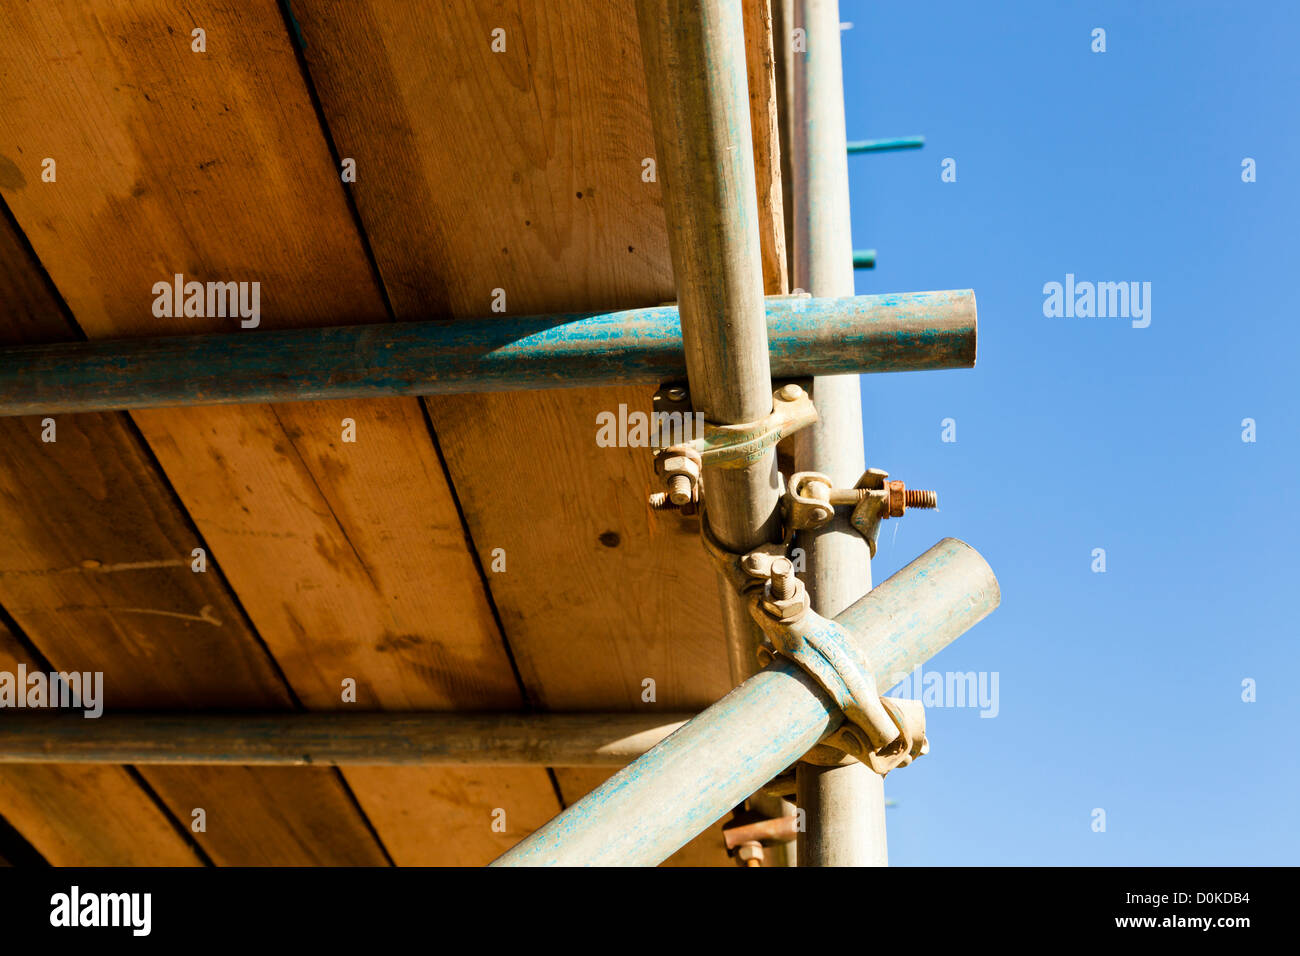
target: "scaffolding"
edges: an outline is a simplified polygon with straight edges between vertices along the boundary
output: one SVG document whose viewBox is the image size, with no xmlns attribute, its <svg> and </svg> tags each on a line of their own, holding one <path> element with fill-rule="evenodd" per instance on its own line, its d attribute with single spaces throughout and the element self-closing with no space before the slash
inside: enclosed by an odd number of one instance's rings
<svg viewBox="0 0 1300 956">
<path fill-rule="evenodd" d="M 770 296 L 758 223 L 743 8 L 725 0 L 639 0 L 636 4 L 677 295 L 676 303 L 634 310 L 260 332 L 0 347 L 0 415 L 118 410 L 191 405 L 653 384 L 664 407 L 702 416 L 706 433 L 659 450 L 655 465 L 665 484 L 649 503 L 663 512 L 699 513 L 703 546 L 716 568 L 734 691 L 701 712 L 644 717 L 621 714 L 134 714 L 87 722 L 24 714 L 0 724 L 0 761 L 303 765 L 465 765 L 622 767 L 617 774 L 501 856 L 494 865 L 654 865 L 746 800 L 776 819 L 803 809 L 802 825 L 746 826 L 797 844 L 799 866 L 875 865 L 887 863 L 882 777 L 929 750 L 920 704 L 884 697 L 891 675 L 917 668 L 998 606 L 999 588 L 989 565 L 968 545 L 947 537 L 874 589 L 870 569 L 880 522 L 934 504 L 934 498 L 865 465 L 860 373 L 970 368 L 976 360 L 976 308 L 971 290 L 856 296 L 853 269 L 874 266 L 875 250 L 854 251 L 849 226 L 848 154 L 920 147 L 922 138 L 846 142 L 837 0 L 772 0 L 775 70 L 791 269 Z M 796 31 L 804 46 L 786 50 Z M 777 445 L 790 452 L 784 471 Z"/>
</svg>

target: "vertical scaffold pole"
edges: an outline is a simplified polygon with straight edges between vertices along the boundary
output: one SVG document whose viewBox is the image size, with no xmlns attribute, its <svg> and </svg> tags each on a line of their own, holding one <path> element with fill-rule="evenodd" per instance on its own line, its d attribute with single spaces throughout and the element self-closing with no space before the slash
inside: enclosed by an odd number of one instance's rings
<svg viewBox="0 0 1300 956">
<path fill-rule="evenodd" d="M 741 4 L 724 0 L 637 0 L 637 13 L 674 273 L 692 404 L 710 423 L 724 425 L 751 422 L 767 416 L 773 408 L 764 298 Z M 703 479 L 709 528 L 728 551 L 742 553 L 777 538 L 779 521 L 776 458 L 774 449 L 745 469 L 706 468 Z M 732 680 L 741 681 L 757 671 L 759 634 L 739 596 L 720 578 Z"/>
<path fill-rule="evenodd" d="M 802 29 L 805 52 L 794 51 L 791 69 L 794 285 L 815 296 L 853 294 L 854 264 L 851 234 L 839 8 L 838 0 L 793 0 L 794 27 Z M 797 767 L 798 804 L 805 814 L 805 830 L 799 836 L 798 861 L 799 866 L 859 866 L 888 864 L 882 778 L 857 761 L 830 768 L 802 762 Z M 813 381 L 813 396 L 821 421 L 796 435 L 795 458 L 798 469 L 826 473 L 841 487 L 852 487 L 865 468 L 860 383 L 858 376 L 817 376 Z M 854 532 L 845 514 L 829 527 L 800 536 L 807 561 L 805 579 L 815 611 L 834 618 L 871 589 L 870 553 L 866 541 Z"/>
</svg>

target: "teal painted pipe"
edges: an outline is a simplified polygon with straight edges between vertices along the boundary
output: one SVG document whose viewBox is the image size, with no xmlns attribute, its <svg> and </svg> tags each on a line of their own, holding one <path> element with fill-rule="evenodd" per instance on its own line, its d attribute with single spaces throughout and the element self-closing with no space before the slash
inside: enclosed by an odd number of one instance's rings
<svg viewBox="0 0 1300 956">
<path fill-rule="evenodd" d="M 926 142 L 924 136 L 914 136 L 889 139 L 850 141 L 846 144 L 848 154 L 857 154 L 919 148 L 923 147 Z"/>
<path fill-rule="evenodd" d="M 854 269 L 874 269 L 876 265 L 877 251 L 874 249 L 855 249 L 853 252 L 853 265 Z"/>
<path fill-rule="evenodd" d="M 657 865 L 801 757 L 843 721 L 843 715 L 816 682 L 794 664 L 782 658 L 755 675 L 493 862 L 497 866 L 579 865 Z M 874 669 L 879 693 L 885 693 L 902 675 L 920 666 L 997 607 L 1000 597 L 997 581 L 985 560 L 966 543 L 947 537 L 835 618 L 858 638 Z"/>
<path fill-rule="evenodd" d="M 687 378 L 679 313 L 674 306 L 612 312 L 499 318 L 458 322 L 425 322 L 19 346 L 0 349 L 0 416 L 116 410 L 171 406 L 482 392 L 627 384 L 653 384 Z M 817 299 L 785 297 L 766 299 L 769 355 L 773 377 L 964 368 L 975 365 L 976 309 L 973 291 L 963 290 Z"/>
</svg>

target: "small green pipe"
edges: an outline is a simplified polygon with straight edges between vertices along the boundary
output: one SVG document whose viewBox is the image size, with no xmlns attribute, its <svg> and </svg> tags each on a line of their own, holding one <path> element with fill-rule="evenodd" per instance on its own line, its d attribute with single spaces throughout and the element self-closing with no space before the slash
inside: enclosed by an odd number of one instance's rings
<svg viewBox="0 0 1300 956">
<path fill-rule="evenodd" d="M 923 147 L 925 143 L 924 135 L 889 139 L 850 141 L 846 144 L 848 154 L 855 154 L 890 151 L 919 148 Z"/>
</svg>

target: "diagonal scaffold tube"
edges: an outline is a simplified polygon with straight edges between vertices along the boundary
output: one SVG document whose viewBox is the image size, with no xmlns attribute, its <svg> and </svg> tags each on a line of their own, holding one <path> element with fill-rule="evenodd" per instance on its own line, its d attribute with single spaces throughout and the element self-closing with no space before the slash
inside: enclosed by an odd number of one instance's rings
<svg viewBox="0 0 1300 956">
<path fill-rule="evenodd" d="M 780 657 L 496 860 L 494 866 L 580 866 L 656 865 L 800 758 L 843 723 L 844 715 L 814 678 L 788 659 Z M 989 564 L 969 545 L 947 537 L 836 617 L 834 622 L 849 632 L 872 664 L 878 692 L 887 690 L 895 676 L 921 665 L 994 610 L 1001 599 L 998 584 Z"/>
</svg>

